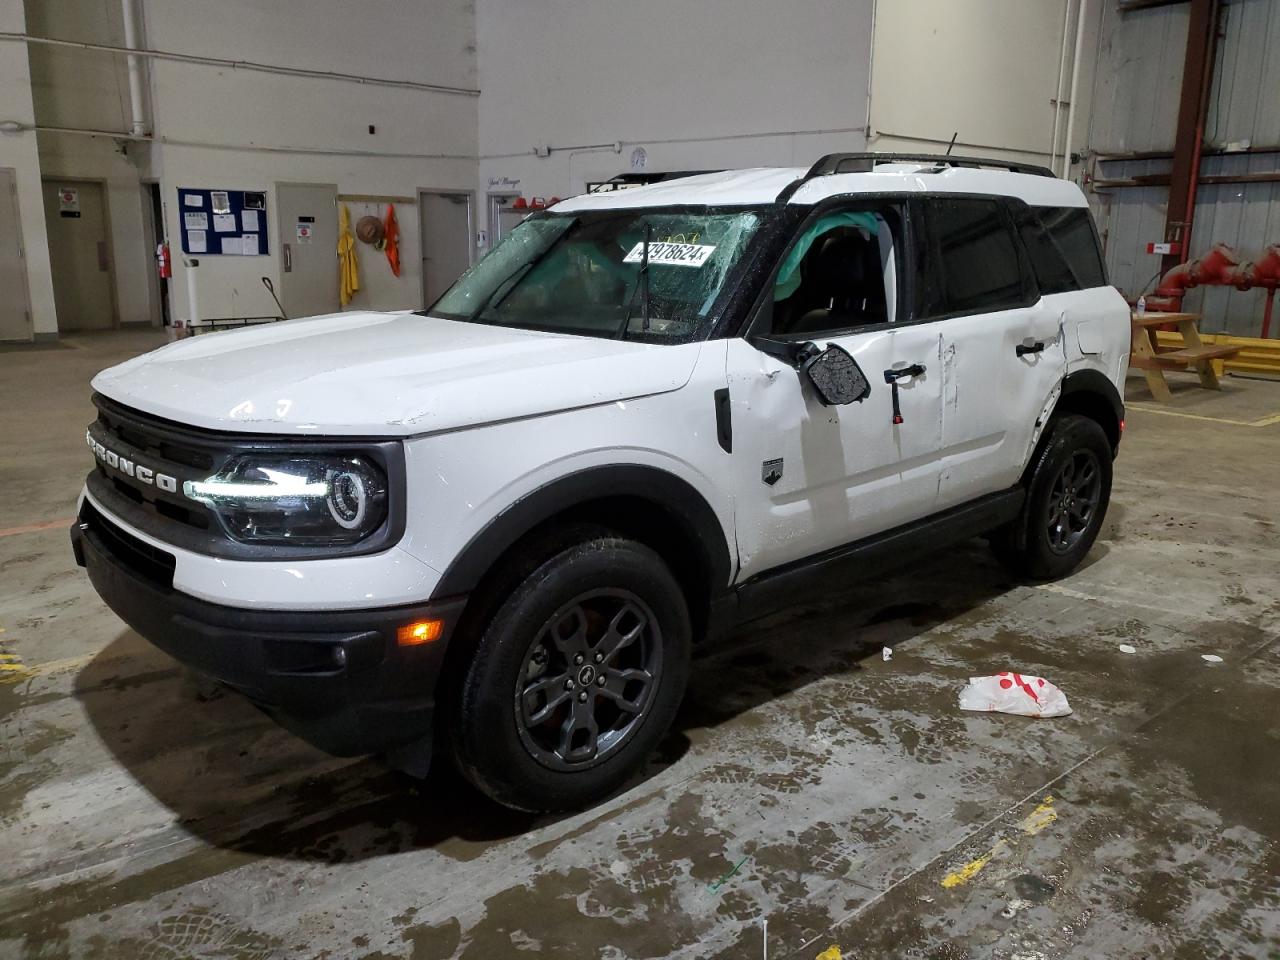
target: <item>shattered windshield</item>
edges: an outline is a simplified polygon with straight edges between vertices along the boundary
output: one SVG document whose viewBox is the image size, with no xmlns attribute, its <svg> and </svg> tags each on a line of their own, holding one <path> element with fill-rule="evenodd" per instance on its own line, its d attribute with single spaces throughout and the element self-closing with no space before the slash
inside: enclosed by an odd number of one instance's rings
<svg viewBox="0 0 1280 960">
<path fill-rule="evenodd" d="M 743 209 L 723 211 L 654 208 L 554 214 L 531 218 L 518 225 L 490 254 L 469 270 L 428 312 L 447 319 L 593 336 L 682 344 L 708 335 L 719 298 L 761 225 L 762 211 Z"/>
</svg>

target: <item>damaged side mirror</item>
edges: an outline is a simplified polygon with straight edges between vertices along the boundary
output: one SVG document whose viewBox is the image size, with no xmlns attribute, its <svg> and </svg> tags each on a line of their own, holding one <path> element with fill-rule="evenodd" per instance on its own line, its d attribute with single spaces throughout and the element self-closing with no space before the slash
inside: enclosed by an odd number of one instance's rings
<svg viewBox="0 0 1280 960">
<path fill-rule="evenodd" d="M 802 375 L 806 377 L 814 388 L 823 405 L 844 405 L 865 400 L 872 390 L 870 384 L 855 360 L 849 353 L 838 345 L 830 344 L 823 350 L 805 359 L 800 368 Z"/>
</svg>

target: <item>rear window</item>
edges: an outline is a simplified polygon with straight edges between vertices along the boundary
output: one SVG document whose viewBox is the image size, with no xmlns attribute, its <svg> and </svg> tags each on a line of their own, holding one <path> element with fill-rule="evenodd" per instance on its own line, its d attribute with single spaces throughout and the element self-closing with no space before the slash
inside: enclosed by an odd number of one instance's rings
<svg viewBox="0 0 1280 960">
<path fill-rule="evenodd" d="M 1026 304 L 1026 295 L 1017 247 L 1009 222 L 999 204 L 993 200 L 958 198 L 935 198 L 926 202 L 927 215 L 937 257 L 938 279 L 927 284 L 925 314 L 933 316 L 1003 310 Z"/>
<path fill-rule="evenodd" d="M 1105 273 L 1089 213 L 1086 208 L 1029 207 L 1021 209 L 1017 216 L 1019 232 L 1028 251 L 1041 293 L 1050 294 L 1106 285 Z"/>
</svg>

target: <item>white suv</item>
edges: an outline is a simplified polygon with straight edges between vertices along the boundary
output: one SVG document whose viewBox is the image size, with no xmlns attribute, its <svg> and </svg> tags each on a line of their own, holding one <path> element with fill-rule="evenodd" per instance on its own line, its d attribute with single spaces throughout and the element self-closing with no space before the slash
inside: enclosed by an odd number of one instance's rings
<svg viewBox="0 0 1280 960">
<path fill-rule="evenodd" d="M 99 416 L 86 435 L 95 457 L 72 534 L 77 556 L 105 601 L 137 631 L 177 658 L 242 692 L 303 737 L 337 754 L 385 753 L 396 766 L 423 774 L 435 747 L 449 753 L 466 776 L 497 801 L 527 810 L 582 806 L 620 787 L 638 768 L 672 721 L 684 691 L 692 646 L 738 622 L 944 543 L 983 534 L 1013 571 L 1032 579 L 1063 576 L 1084 558 L 1102 524 L 1124 420 L 1120 393 L 1129 344 L 1128 307 L 1106 280 L 1094 227 L 1080 189 L 1041 168 L 967 158 L 840 154 L 805 169 L 730 170 L 568 200 L 529 218 L 425 313 L 329 315 L 182 341 L 107 370 L 93 380 Z"/>
</svg>

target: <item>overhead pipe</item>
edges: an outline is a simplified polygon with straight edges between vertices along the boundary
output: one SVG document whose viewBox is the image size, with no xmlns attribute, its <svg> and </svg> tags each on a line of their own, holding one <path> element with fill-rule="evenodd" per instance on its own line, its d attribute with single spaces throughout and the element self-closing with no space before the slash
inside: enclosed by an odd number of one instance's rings
<svg viewBox="0 0 1280 960">
<path fill-rule="evenodd" d="M 1062 174 L 1062 179 L 1069 179 L 1071 171 L 1072 143 L 1078 93 L 1079 76 L 1087 8 L 1088 4 L 1087 0 L 1080 0 L 1077 12 L 1076 35 L 1073 51 L 1073 61 L 1067 117 Z"/>
<path fill-rule="evenodd" d="M 1061 134 L 1061 126 L 1062 88 L 1066 69 L 1067 47 L 1070 25 L 1071 0 L 1064 0 L 1064 15 L 1060 53 L 1060 61 L 1055 90 L 1054 105 L 1053 133 L 1049 167 L 1053 169 L 1057 164 L 1057 157 Z"/>
<path fill-rule="evenodd" d="M 144 136 L 148 131 L 144 100 L 142 66 L 142 60 L 136 53 L 132 52 L 126 55 L 131 114 L 131 131 L 134 136 Z M 125 47 L 131 51 L 139 50 L 137 12 L 134 0 L 121 0 Z"/>
</svg>

